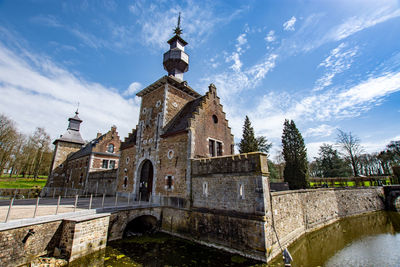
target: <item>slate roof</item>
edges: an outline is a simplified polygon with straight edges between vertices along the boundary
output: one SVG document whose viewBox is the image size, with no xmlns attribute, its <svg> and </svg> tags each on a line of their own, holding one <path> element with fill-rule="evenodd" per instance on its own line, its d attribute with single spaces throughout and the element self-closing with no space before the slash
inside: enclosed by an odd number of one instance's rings
<svg viewBox="0 0 400 267">
<path fill-rule="evenodd" d="M 197 98 L 187 103 L 165 128 L 163 136 L 171 135 L 172 134 L 186 130 L 188 126 L 188 120 L 193 117 L 193 114 L 201 103 L 205 96 L 204 96 Z"/>
<path fill-rule="evenodd" d="M 67 131 L 57 139 L 54 141 L 54 145 L 57 141 L 62 141 L 74 143 L 81 144 L 81 145 L 85 144 L 85 142 L 81 136 L 80 132 L 75 130 L 69 129 L 67 129 Z"/>
<path fill-rule="evenodd" d="M 68 156 L 68 160 L 71 160 L 79 158 L 84 156 L 89 155 L 92 153 L 93 149 L 106 135 L 105 133 L 97 138 L 94 139 L 88 143 L 83 147 L 79 150 L 72 154 L 73 155 Z M 116 154 L 106 152 L 102 152 L 98 154 L 101 154 L 113 156 L 112 155 L 116 156 L 114 155 Z"/>
</svg>

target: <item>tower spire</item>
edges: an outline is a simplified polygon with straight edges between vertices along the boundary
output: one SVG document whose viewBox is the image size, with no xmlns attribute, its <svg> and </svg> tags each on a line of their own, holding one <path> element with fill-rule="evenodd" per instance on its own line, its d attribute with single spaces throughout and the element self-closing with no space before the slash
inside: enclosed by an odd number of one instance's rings
<svg viewBox="0 0 400 267">
<path fill-rule="evenodd" d="M 188 71 L 189 60 L 189 56 L 184 51 L 184 47 L 188 44 L 185 40 L 181 38 L 182 30 L 180 27 L 181 18 L 181 14 L 179 13 L 177 26 L 174 30 L 174 35 L 169 41 L 168 39 L 168 44 L 170 44 L 170 49 L 164 55 L 163 61 L 164 69 L 168 71 L 168 75 L 173 76 L 180 80 L 183 80 L 183 73 Z"/>
</svg>

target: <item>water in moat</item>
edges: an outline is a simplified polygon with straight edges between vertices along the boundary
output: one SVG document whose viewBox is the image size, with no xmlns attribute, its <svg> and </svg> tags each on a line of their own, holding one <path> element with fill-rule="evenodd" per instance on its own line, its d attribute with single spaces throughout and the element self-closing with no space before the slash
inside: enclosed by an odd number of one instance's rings
<svg viewBox="0 0 400 267">
<path fill-rule="evenodd" d="M 343 219 L 319 230 L 306 234 L 290 246 L 289 250 L 294 259 L 292 267 L 304 267 L 323 266 L 327 267 L 346 266 L 361 266 L 366 267 L 371 266 L 400 267 L 400 213 L 390 212 L 376 212 L 365 215 Z M 268 265 L 246 258 L 203 246 L 161 233 L 151 235 L 146 235 L 129 238 L 118 241 L 110 242 L 105 250 L 80 259 L 69 264 L 70 266 L 208 266 L 284 266 L 280 256 Z"/>
</svg>

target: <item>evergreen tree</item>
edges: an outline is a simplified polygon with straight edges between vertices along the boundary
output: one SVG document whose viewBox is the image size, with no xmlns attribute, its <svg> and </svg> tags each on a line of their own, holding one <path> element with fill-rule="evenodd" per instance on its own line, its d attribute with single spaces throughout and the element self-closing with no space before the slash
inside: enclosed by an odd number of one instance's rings
<svg viewBox="0 0 400 267">
<path fill-rule="evenodd" d="M 238 145 L 239 147 L 239 153 L 244 153 L 260 151 L 265 153 L 268 154 L 269 150 L 272 145 L 272 144 L 268 142 L 267 138 L 263 136 L 257 137 L 255 137 L 254 130 L 248 117 L 247 115 L 244 122 L 242 139 Z"/>
<path fill-rule="evenodd" d="M 306 150 L 303 138 L 302 137 L 293 120 L 289 121 L 285 119 L 283 132 L 282 137 L 283 156 L 285 161 L 284 176 L 285 183 L 288 182 L 290 189 L 296 189 L 307 188 L 309 184 L 308 179 L 308 164 Z"/>
<path fill-rule="evenodd" d="M 323 177 L 346 177 L 350 175 L 351 171 L 345 161 L 341 158 L 340 158 L 337 150 L 333 149 L 333 146 L 328 144 L 323 144 L 319 150 L 319 157 L 315 158 Z"/>
</svg>

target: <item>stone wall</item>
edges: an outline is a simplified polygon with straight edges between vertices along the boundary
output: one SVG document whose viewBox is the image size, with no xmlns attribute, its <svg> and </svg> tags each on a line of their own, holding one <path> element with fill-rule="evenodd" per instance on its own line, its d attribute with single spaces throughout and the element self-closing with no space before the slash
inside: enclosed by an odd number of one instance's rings
<svg viewBox="0 0 400 267">
<path fill-rule="evenodd" d="M 115 195 L 117 186 L 117 169 L 113 169 L 111 170 L 102 171 L 94 172 L 90 172 L 88 176 L 88 180 L 87 191 L 90 194 L 105 194 L 111 196 Z"/>
<path fill-rule="evenodd" d="M 64 224 L 59 245 L 63 252 L 65 252 L 69 259 L 71 261 L 106 247 L 109 222 L 109 214 L 104 214 L 102 215 L 97 215 L 98 218 L 92 215 L 68 219 L 63 222 Z"/>
<path fill-rule="evenodd" d="M 383 196 L 383 192 L 382 188 L 364 188 L 348 189 L 332 189 L 302 190 L 278 192 L 271 193 L 272 203 L 272 213 L 268 211 L 267 218 L 267 222 L 265 230 L 267 252 L 269 250 L 268 259 L 271 259 L 280 252 L 276 239 L 275 232 L 278 235 L 281 245 L 285 247 L 306 232 L 312 231 L 325 226 L 336 221 L 341 218 L 345 217 L 384 209 Z M 273 218 L 274 224 L 271 223 Z M 267 210 L 271 210 L 270 206 Z"/>
<path fill-rule="evenodd" d="M 54 249 L 58 244 L 61 236 L 62 228 L 62 221 L 60 220 L 36 225 L 32 225 L 6 230 L 0 231 L 0 266 L 5 267 L 10 266 L 18 266 L 31 261 L 36 257 L 52 253 Z M 29 230 L 30 231 L 35 234 L 32 235 L 28 235 Z"/>
<path fill-rule="evenodd" d="M 249 153 L 230 156 L 192 160 L 192 191 L 193 207 L 223 210 L 233 210 L 237 212 L 252 213 L 260 212 L 265 213 L 264 207 L 268 198 L 264 199 L 264 192 L 268 193 L 269 191 L 267 159 L 266 155 L 262 153 Z"/>
<path fill-rule="evenodd" d="M 212 213 L 199 210 L 187 210 L 163 207 L 162 225 L 161 230 L 168 233 L 202 244 L 245 256 L 264 261 L 266 252 L 265 247 L 265 242 L 263 230 L 265 222 L 265 216 L 245 216 L 234 213 L 226 212 L 222 212 Z"/>
</svg>

